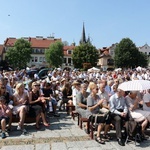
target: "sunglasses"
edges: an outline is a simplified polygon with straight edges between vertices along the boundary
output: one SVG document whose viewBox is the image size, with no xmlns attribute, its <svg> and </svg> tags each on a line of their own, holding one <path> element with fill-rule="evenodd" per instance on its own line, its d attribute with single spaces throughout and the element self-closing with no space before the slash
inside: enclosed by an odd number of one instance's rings
<svg viewBox="0 0 150 150">
<path fill-rule="evenodd" d="M 37 86 L 41 86 L 39 85 L 34 85 Z"/>
</svg>

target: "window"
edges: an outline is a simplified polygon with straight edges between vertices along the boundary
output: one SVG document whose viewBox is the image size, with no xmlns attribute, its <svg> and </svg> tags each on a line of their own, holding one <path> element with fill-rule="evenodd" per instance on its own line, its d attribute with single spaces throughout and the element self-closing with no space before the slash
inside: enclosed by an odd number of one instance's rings
<svg viewBox="0 0 150 150">
<path fill-rule="evenodd" d="M 113 55 L 114 53 L 114 51 L 112 49 L 110 52 L 110 55 Z"/>
<path fill-rule="evenodd" d="M 43 62 L 43 57 L 39 57 L 39 62 Z"/>
<path fill-rule="evenodd" d="M 46 62 L 45 57 L 43 57 L 43 62 Z"/>
<path fill-rule="evenodd" d="M 33 53 L 36 53 L 36 49 L 35 50 L 34 48 Z"/>
<path fill-rule="evenodd" d="M 45 51 L 43 48 L 41 53 L 44 53 Z"/>
<path fill-rule="evenodd" d="M 72 54 L 72 50 L 68 50 L 68 54 Z"/>
<path fill-rule="evenodd" d="M 66 63 L 66 58 L 64 58 L 64 63 Z"/>
<path fill-rule="evenodd" d="M 107 65 L 114 65 L 114 60 L 112 59 L 108 59 L 107 61 Z"/>
<path fill-rule="evenodd" d="M 32 57 L 31 60 L 31 62 L 34 62 L 34 57 Z"/>
<path fill-rule="evenodd" d="M 147 47 L 144 48 L 147 49 Z"/>
<path fill-rule="evenodd" d="M 38 57 L 35 57 L 34 61 L 35 59 L 35 62 L 38 62 Z"/>
<path fill-rule="evenodd" d="M 147 52 L 144 53 L 147 55 Z"/>
<path fill-rule="evenodd" d="M 72 64 L 71 63 L 71 58 L 68 58 L 68 63 Z"/>
</svg>

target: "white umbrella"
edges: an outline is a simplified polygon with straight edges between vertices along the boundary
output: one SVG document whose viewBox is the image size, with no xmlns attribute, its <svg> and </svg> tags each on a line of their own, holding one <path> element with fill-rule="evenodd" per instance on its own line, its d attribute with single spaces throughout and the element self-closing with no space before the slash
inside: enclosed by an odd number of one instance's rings
<svg viewBox="0 0 150 150">
<path fill-rule="evenodd" d="M 124 91 L 140 91 L 150 89 L 150 81 L 146 80 L 134 80 L 132 81 L 124 82 L 119 85 L 118 88 L 119 89 L 123 90 Z"/>
<path fill-rule="evenodd" d="M 88 68 L 88 72 L 99 71 L 100 71 L 100 69 L 93 67 L 89 69 Z"/>
<path fill-rule="evenodd" d="M 123 69 L 121 68 L 117 68 L 113 71 L 117 71 L 115 72 L 120 71 Z"/>
</svg>

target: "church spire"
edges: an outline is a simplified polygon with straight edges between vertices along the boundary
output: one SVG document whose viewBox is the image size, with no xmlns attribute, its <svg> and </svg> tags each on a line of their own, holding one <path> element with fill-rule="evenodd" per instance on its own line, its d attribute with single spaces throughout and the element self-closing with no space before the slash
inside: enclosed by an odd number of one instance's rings
<svg viewBox="0 0 150 150">
<path fill-rule="evenodd" d="M 84 21 L 83 23 L 83 27 L 82 34 L 80 42 L 80 44 L 84 44 L 87 43 L 86 38 L 85 32 Z"/>
</svg>

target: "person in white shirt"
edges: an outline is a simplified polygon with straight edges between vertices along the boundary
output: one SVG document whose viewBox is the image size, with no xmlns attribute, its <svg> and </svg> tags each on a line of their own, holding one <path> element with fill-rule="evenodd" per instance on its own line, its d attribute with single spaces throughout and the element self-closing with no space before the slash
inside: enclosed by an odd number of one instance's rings
<svg viewBox="0 0 150 150">
<path fill-rule="evenodd" d="M 73 88 L 72 97 L 73 95 L 73 105 L 76 106 L 77 100 L 77 96 L 76 98 L 77 95 L 80 91 L 80 85 L 81 85 L 78 81 L 74 81 L 72 84 Z"/>
<path fill-rule="evenodd" d="M 150 89 L 148 89 L 144 95 L 143 98 L 143 110 L 148 111 L 150 111 Z"/>
</svg>

